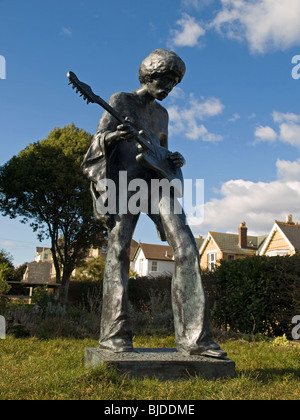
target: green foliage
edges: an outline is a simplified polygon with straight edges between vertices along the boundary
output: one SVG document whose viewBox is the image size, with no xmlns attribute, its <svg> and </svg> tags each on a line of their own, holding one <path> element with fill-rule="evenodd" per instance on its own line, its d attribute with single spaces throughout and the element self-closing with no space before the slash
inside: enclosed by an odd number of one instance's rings
<svg viewBox="0 0 300 420">
<path fill-rule="evenodd" d="M 97 340 L 86 339 L 82 340 L 65 338 L 41 340 L 36 337 L 16 339 L 8 335 L 6 340 L 1 341 L 1 351 L 0 374 L 1 379 L 0 400 L 100 400 L 112 402 L 122 400 L 128 405 L 130 400 L 137 406 L 140 400 L 154 404 L 155 400 L 172 402 L 178 404 L 194 403 L 200 400 L 299 400 L 299 373 L 300 365 L 299 350 L 296 346 L 284 347 L 273 347 L 270 342 L 227 341 L 221 345 L 236 363 L 236 378 L 213 381 L 204 380 L 200 377 L 191 377 L 187 380 L 163 381 L 148 378 L 138 379 L 130 379 L 107 366 L 87 370 L 83 363 L 84 350 L 89 347 L 97 347 Z M 164 340 L 156 337 L 137 336 L 134 343 L 135 347 L 174 347 L 174 337 L 168 337 Z M 200 403 L 194 413 L 201 413 Z"/>
<path fill-rule="evenodd" d="M 3 281 L 12 280 L 12 279 L 14 275 L 14 267 L 12 262 L 12 258 L 4 249 L 0 250 L 0 282 L 1 280 Z"/>
<path fill-rule="evenodd" d="M 291 344 L 289 340 L 287 338 L 286 334 L 283 334 L 283 336 L 275 337 L 272 343 L 273 346 L 276 347 L 287 347 L 291 346 Z"/>
<path fill-rule="evenodd" d="M 40 286 L 35 288 L 34 289 L 33 291 L 32 302 L 43 309 L 45 309 L 47 307 L 49 302 L 53 302 L 54 300 L 53 295 L 50 294 L 47 286 Z"/>
<path fill-rule="evenodd" d="M 46 237 L 51 239 L 51 247 L 56 271 L 57 281 L 62 283 L 67 291 L 69 278 L 74 268 L 85 256 L 88 248 L 92 245 L 100 245 L 102 238 L 101 234 L 103 230 L 94 221 L 88 181 L 83 175 L 80 166 L 84 156 L 91 142 L 92 136 L 73 124 L 61 128 L 55 128 L 46 139 L 36 143 L 31 143 L 23 150 L 0 168 L 0 210 L 3 215 L 13 218 L 20 217 L 23 223 L 28 223 L 38 235 L 40 240 Z M 63 235 L 63 241 L 58 239 Z"/>
<path fill-rule="evenodd" d="M 13 270 L 8 263 L 5 262 L 1 262 L 0 265 L 0 282 L 4 282 L 6 281 L 12 276 Z"/>
<path fill-rule="evenodd" d="M 291 320 L 299 308 L 299 302 L 295 301 L 294 296 L 300 285 L 300 257 L 260 257 L 256 256 L 229 262 L 223 261 L 215 273 L 215 301 L 213 311 L 214 320 L 221 327 L 229 327 L 235 331 L 246 333 L 261 333 L 278 336 L 291 331 Z"/>
<path fill-rule="evenodd" d="M 92 258 L 88 260 L 83 261 L 81 265 L 76 269 L 76 274 L 75 276 L 76 280 L 100 281 L 104 280 L 103 279 L 105 266 L 105 260 L 104 256 L 97 256 L 99 257 Z"/>
<path fill-rule="evenodd" d="M 6 295 L 7 295 L 11 288 L 11 287 L 7 282 L 7 281 L 11 275 L 13 270 L 7 262 L 0 262 L 0 312 L 2 313 L 6 307 L 7 299 Z"/>
</svg>

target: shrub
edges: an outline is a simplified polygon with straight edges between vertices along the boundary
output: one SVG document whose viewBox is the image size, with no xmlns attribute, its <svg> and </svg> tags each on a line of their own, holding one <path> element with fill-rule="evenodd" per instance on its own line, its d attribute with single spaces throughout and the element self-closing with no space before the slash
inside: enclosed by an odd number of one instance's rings
<svg viewBox="0 0 300 420">
<path fill-rule="evenodd" d="M 235 331 L 246 333 L 263 333 L 269 335 L 279 336 L 292 330 L 291 321 L 299 308 L 299 302 L 295 300 L 295 295 L 300 286 L 300 256 L 288 257 L 262 257 L 256 256 L 229 262 L 222 261 L 215 274 L 215 299 L 213 310 L 213 317 L 218 326 L 229 327 Z"/>
</svg>

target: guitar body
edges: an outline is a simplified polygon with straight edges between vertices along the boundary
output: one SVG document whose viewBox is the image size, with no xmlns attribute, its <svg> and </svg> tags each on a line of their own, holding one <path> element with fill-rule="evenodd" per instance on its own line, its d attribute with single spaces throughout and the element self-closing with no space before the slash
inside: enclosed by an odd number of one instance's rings
<svg viewBox="0 0 300 420">
<path fill-rule="evenodd" d="M 183 195 L 183 177 L 181 169 L 174 164 L 170 158 L 171 152 L 165 148 L 156 145 L 155 150 L 155 155 L 150 151 L 144 151 L 138 155 L 136 158 L 138 162 L 150 168 L 162 176 L 162 178 L 166 178 L 170 182 L 174 188 L 175 196 L 180 199 Z"/>
</svg>

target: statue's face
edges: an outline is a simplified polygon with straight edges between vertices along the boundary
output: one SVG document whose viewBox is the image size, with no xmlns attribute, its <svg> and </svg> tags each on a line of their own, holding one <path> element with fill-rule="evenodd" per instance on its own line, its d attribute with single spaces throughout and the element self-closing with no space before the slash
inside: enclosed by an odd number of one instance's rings
<svg viewBox="0 0 300 420">
<path fill-rule="evenodd" d="M 179 78 L 177 76 L 170 74 L 166 75 L 162 75 L 152 80 L 147 82 L 146 86 L 147 86 L 148 93 L 155 99 L 161 101 L 167 97 L 168 95 L 172 90 L 179 82 Z"/>
</svg>

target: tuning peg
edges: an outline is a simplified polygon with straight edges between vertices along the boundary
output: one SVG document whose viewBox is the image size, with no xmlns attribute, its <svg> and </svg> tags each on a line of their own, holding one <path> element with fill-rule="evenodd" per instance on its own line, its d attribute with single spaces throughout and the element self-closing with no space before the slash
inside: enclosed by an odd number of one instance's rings
<svg viewBox="0 0 300 420">
<path fill-rule="evenodd" d="M 75 87 L 76 86 L 72 85 L 72 89 L 75 89 Z"/>
<path fill-rule="evenodd" d="M 70 79 L 68 85 L 72 84 L 72 81 Z"/>
</svg>

